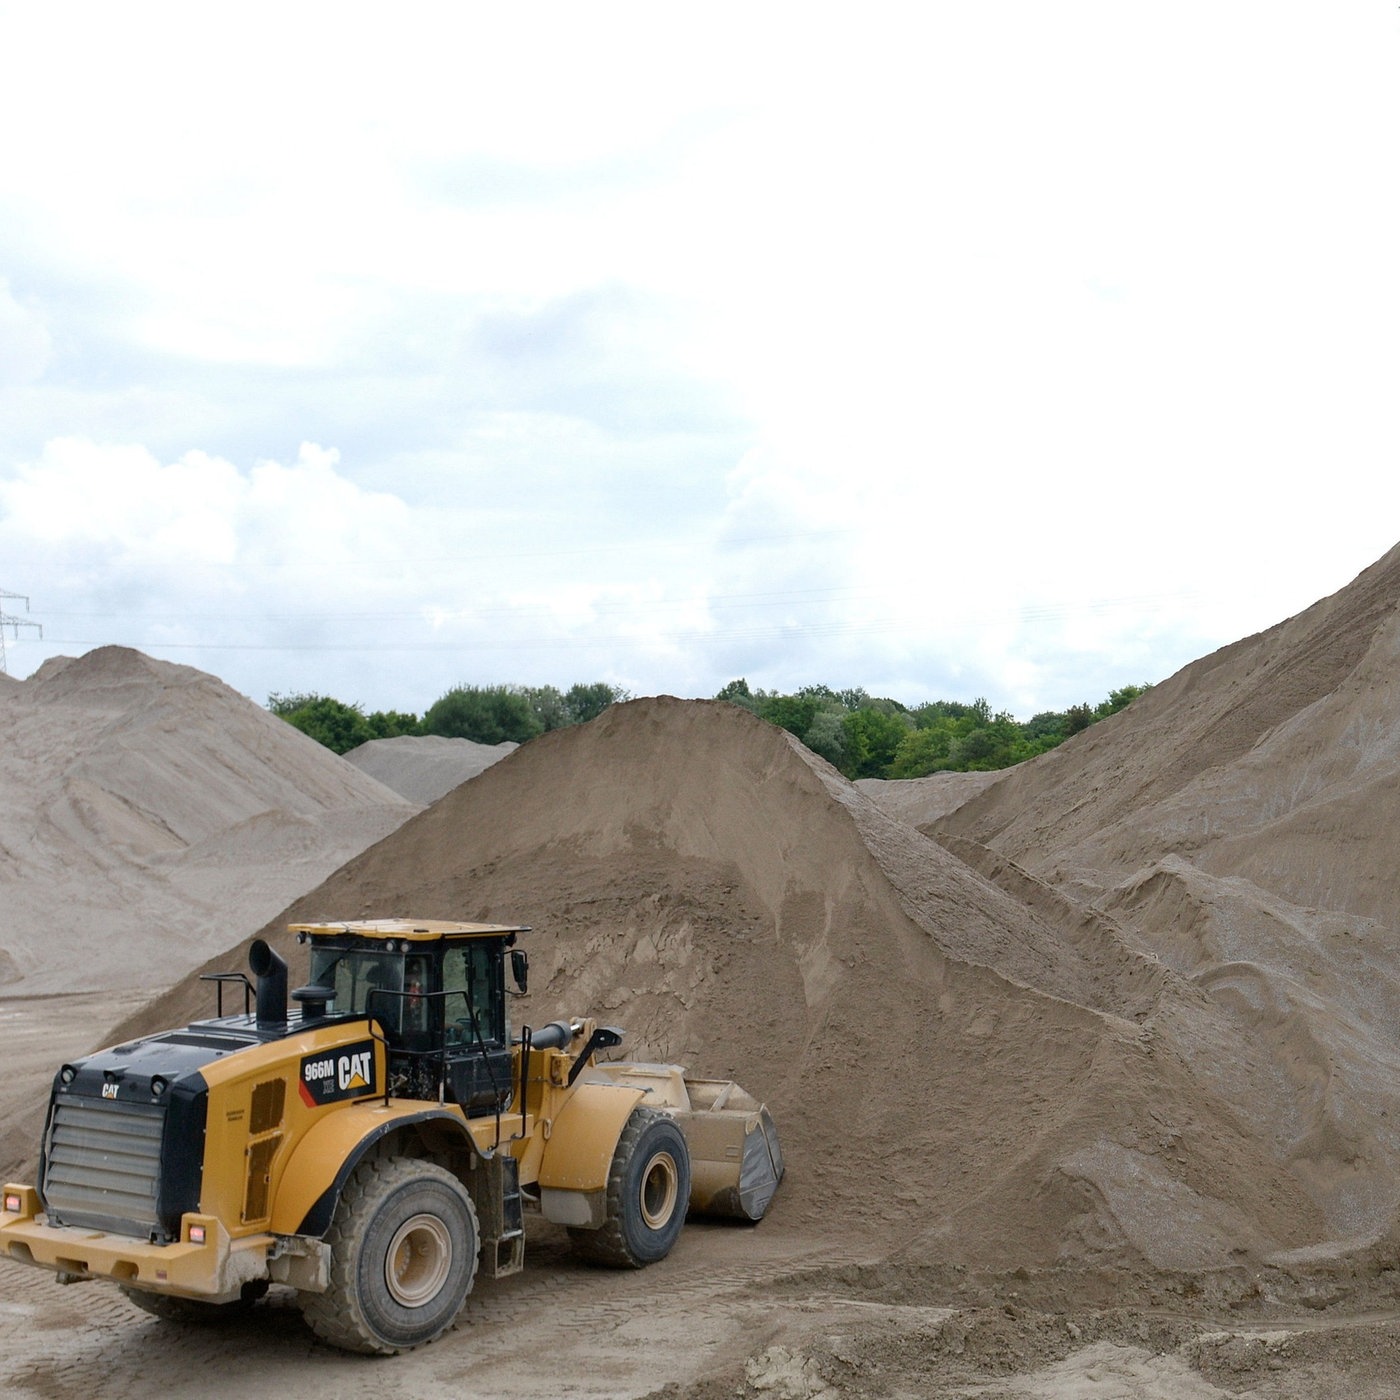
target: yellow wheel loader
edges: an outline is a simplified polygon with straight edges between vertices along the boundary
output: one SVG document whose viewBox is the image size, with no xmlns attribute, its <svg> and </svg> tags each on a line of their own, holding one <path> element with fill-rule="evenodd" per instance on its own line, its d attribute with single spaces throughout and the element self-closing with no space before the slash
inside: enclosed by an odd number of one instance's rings
<svg viewBox="0 0 1400 1400">
<path fill-rule="evenodd" d="M 347 1350 L 390 1354 L 431 1341 L 452 1324 L 478 1276 L 502 1277 L 523 1267 L 526 1212 L 563 1225 L 583 1259 L 616 1267 L 642 1267 L 668 1254 L 689 1211 L 758 1221 L 784 1173 L 777 1133 L 767 1109 L 734 1083 L 690 1078 L 674 1065 L 598 1061 L 597 1054 L 620 1045 L 622 1032 L 584 1018 L 510 1032 L 507 977 L 524 992 L 529 962 L 516 940 L 528 927 L 401 919 L 293 925 L 310 954 L 310 981 L 289 995 L 287 965 L 262 939 L 251 945 L 250 971 L 215 974 L 217 1015 L 63 1065 L 55 1077 L 35 1185 L 4 1186 L 0 1256 L 54 1270 L 63 1282 L 113 1279 L 136 1305 L 169 1320 L 213 1319 L 252 1305 L 273 1284 L 294 1288 L 309 1325 L 323 1340 Z M 229 983 L 242 993 L 243 1011 L 223 1014 Z"/>
</svg>

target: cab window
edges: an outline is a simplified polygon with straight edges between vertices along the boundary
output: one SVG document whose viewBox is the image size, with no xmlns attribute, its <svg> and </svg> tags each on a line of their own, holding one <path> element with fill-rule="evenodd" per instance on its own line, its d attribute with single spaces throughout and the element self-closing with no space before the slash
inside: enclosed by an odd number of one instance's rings
<svg viewBox="0 0 1400 1400">
<path fill-rule="evenodd" d="M 451 1040 L 466 1045 L 505 1043 L 503 1007 L 493 993 L 497 980 L 493 975 L 493 960 L 501 955 L 493 945 L 483 942 L 469 942 L 448 948 L 444 954 L 443 981 L 446 1022 Z"/>
<path fill-rule="evenodd" d="M 399 1031 L 402 1000 L 397 996 L 377 997 L 372 1010 L 369 1005 L 371 993 L 379 988 L 396 993 L 405 991 L 405 959 L 401 956 L 370 950 L 313 948 L 310 962 L 311 982 L 334 987 L 335 994 L 328 1010 L 336 1014 L 372 1014 L 385 1025 L 386 1030 Z"/>
</svg>

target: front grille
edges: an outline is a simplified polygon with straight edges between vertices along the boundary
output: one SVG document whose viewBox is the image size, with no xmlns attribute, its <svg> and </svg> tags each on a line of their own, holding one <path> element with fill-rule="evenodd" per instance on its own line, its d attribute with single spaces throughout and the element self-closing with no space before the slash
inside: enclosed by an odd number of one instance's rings
<svg viewBox="0 0 1400 1400">
<path fill-rule="evenodd" d="M 65 1097 L 56 1101 L 47 1149 L 43 1191 L 46 1208 L 54 1223 L 87 1226 L 145 1238 L 158 1230 L 157 1199 L 165 1105 Z"/>
</svg>

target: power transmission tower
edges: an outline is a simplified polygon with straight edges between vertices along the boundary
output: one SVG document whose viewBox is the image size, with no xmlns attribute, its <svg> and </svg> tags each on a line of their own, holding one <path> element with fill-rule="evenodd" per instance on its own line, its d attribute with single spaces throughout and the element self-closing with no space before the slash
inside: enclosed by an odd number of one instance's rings
<svg viewBox="0 0 1400 1400">
<path fill-rule="evenodd" d="M 12 616 L 0 609 L 0 675 L 8 675 L 5 647 L 5 627 L 12 627 L 17 641 L 20 627 L 31 627 L 37 629 L 40 639 L 42 639 L 42 627 L 39 623 Z M 0 600 L 14 599 L 23 600 L 25 611 L 29 612 L 29 597 L 0 589 Z"/>
</svg>

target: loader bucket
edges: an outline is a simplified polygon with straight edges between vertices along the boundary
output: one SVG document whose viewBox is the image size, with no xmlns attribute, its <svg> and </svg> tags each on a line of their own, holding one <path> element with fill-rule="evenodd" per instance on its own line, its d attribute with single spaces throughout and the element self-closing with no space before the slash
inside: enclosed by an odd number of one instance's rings
<svg viewBox="0 0 1400 1400">
<path fill-rule="evenodd" d="M 785 1170 L 775 1125 L 767 1108 L 732 1081 L 686 1079 L 691 1111 L 677 1115 L 690 1147 L 692 1174 L 690 1210 L 697 1215 L 724 1216 L 757 1221 L 763 1217 Z"/>
<path fill-rule="evenodd" d="M 594 1073 L 643 1091 L 646 1105 L 669 1113 L 683 1130 L 690 1153 L 692 1182 L 688 1209 L 695 1214 L 757 1221 L 763 1218 L 785 1169 L 775 1124 L 765 1105 L 732 1081 L 689 1078 L 678 1065 L 612 1062 L 596 1066 Z"/>
</svg>

